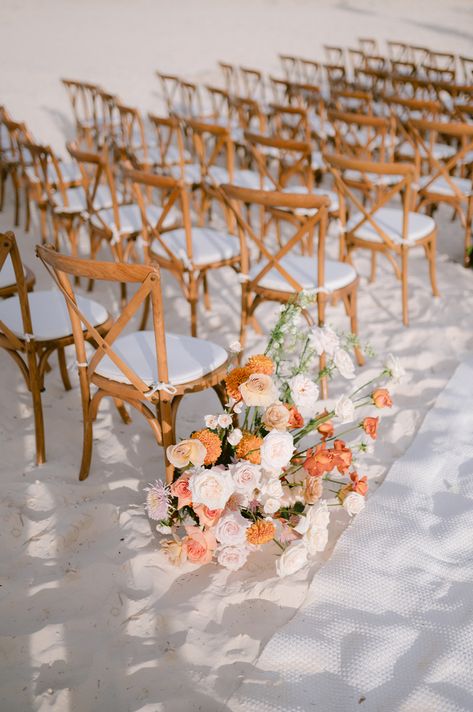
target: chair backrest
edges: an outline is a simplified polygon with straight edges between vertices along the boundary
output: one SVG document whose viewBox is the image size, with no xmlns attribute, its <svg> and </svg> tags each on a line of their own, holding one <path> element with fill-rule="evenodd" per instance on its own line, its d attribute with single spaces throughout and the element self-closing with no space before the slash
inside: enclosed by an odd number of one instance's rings
<svg viewBox="0 0 473 712">
<path fill-rule="evenodd" d="M 355 212 L 359 213 L 359 219 L 356 224 L 351 226 L 350 230 L 354 235 L 366 222 L 374 229 L 386 246 L 392 249 L 396 247 L 389 235 L 385 232 L 381 223 L 376 218 L 376 211 L 400 195 L 402 203 L 403 217 L 401 240 L 408 240 L 408 222 L 409 212 L 412 201 L 412 183 L 415 177 L 415 168 L 412 164 L 396 163 L 384 163 L 351 159 L 339 154 L 326 154 L 325 160 L 335 180 L 335 186 L 339 195 L 342 230 L 345 230 L 349 215 Z M 371 203 L 363 202 L 362 198 L 357 195 L 344 177 L 345 171 L 355 171 L 362 175 L 367 184 L 371 184 L 373 189 L 371 193 L 372 199 Z M 382 190 L 378 189 L 376 184 L 373 180 L 373 176 L 398 176 L 399 180 L 393 185 L 391 181 Z"/>
<path fill-rule="evenodd" d="M 370 114 L 372 113 L 373 95 L 369 92 L 353 89 L 334 89 L 331 94 L 331 98 L 333 101 L 337 110 L 344 112 L 352 112 Z"/>
<path fill-rule="evenodd" d="M 271 133 L 279 138 L 300 141 L 309 143 L 311 138 L 307 110 L 301 106 L 282 105 L 274 103 L 269 105 L 269 124 Z"/>
<path fill-rule="evenodd" d="M 99 87 L 96 89 L 96 100 L 97 144 L 101 145 L 105 142 L 115 142 L 118 138 L 120 130 L 120 119 L 117 107 L 119 100 L 117 96 Z"/>
<path fill-rule="evenodd" d="M 266 118 L 258 101 L 248 97 L 238 97 L 233 97 L 233 104 L 237 114 L 240 127 L 245 130 L 258 131 L 263 133 L 266 129 Z"/>
<path fill-rule="evenodd" d="M 416 76 L 418 70 L 417 66 L 414 62 L 404 59 L 399 59 L 395 60 L 391 59 L 390 62 L 390 69 L 393 74 L 399 74 L 405 76 Z"/>
<path fill-rule="evenodd" d="M 60 203 L 63 208 L 69 208 L 69 201 L 65 182 L 61 168 L 61 164 L 55 153 L 50 146 L 39 144 L 27 139 L 21 141 L 22 153 L 26 148 L 31 158 L 33 171 L 42 188 L 43 194 L 45 195 L 50 206 L 53 210 Z M 58 201 L 57 193 L 61 199 Z"/>
<path fill-rule="evenodd" d="M 352 72 L 355 73 L 358 68 L 365 66 L 365 54 L 361 49 L 357 48 L 348 48 L 347 51 L 348 57 L 350 61 Z"/>
<path fill-rule="evenodd" d="M 283 139 L 276 136 L 267 136 L 245 132 L 245 138 L 260 174 L 262 188 L 265 181 L 270 183 L 277 190 L 288 186 L 290 181 L 294 179 L 300 184 L 305 185 L 310 191 L 314 186 L 314 178 L 311 163 L 312 150 L 310 144 L 299 141 Z M 273 169 L 276 162 L 276 170 Z"/>
<path fill-rule="evenodd" d="M 439 178 L 445 180 L 455 195 L 460 199 L 466 198 L 464 194 L 457 183 L 452 178 L 454 173 L 460 165 L 462 160 L 473 148 L 473 125 L 459 122 L 430 121 L 422 119 L 411 119 L 408 123 L 408 129 L 416 147 L 416 165 L 419 173 L 423 160 L 427 162 L 429 177 L 428 182 L 423 181 L 422 189 L 427 189 Z M 440 140 L 456 143 L 456 151 L 446 159 L 440 161 L 434 154 L 434 145 Z M 471 182 L 468 191 L 468 194 L 472 188 Z"/>
<path fill-rule="evenodd" d="M 254 98 L 259 102 L 265 104 L 267 99 L 265 82 L 263 73 L 257 69 L 244 66 L 240 66 L 239 70 L 242 83 L 243 93 L 248 97 Z"/>
<path fill-rule="evenodd" d="M 279 54 L 278 56 L 285 78 L 289 81 L 301 81 L 302 76 L 301 71 L 300 65 L 300 61 L 299 57 L 291 55 L 283 54 Z"/>
<path fill-rule="evenodd" d="M 23 332 L 26 338 L 26 349 L 33 336 L 33 330 L 28 298 L 28 292 L 25 277 L 24 269 L 14 233 L 10 231 L 4 233 L 0 233 L 0 272 L 10 260 L 11 262 L 15 277 L 16 287 L 16 291 L 19 301 L 23 328 Z M 0 320 L 0 342 L 16 350 L 24 348 L 24 345 L 2 320 Z"/>
<path fill-rule="evenodd" d="M 452 53 L 443 52 L 430 50 L 428 59 L 428 63 L 431 67 L 435 67 L 439 70 L 452 70 L 454 74 L 453 73 L 453 78 L 455 77 L 456 63 L 456 55 Z"/>
<path fill-rule="evenodd" d="M 398 41 L 387 41 L 388 55 L 391 60 L 396 61 L 408 61 L 410 56 L 410 52 L 409 45 L 406 43 Z"/>
<path fill-rule="evenodd" d="M 362 159 L 369 160 L 376 156 L 382 162 L 390 160 L 394 152 L 394 141 L 395 129 L 393 120 L 383 117 L 378 117 L 348 112 L 340 112 L 331 110 L 327 114 L 335 129 L 335 143 L 337 152 Z"/>
<path fill-rule="evenodd" d="M 121 373 L 125 382 L 129 382 L 140 394 L 152 400 L 159 400 L 161 384 L 168 384 L 168 371 L 164 325 L 164 317 L 159 268 L 155 265 L 136 265 L 120 263 L 92 261 L 71 257 L 58 253 L 48 246 L 37 246 L 37 254 L 64 296 L 71 321 L 78 364 L 82 398 L 88 401 L 90 397 L 90 384 L 97 375 L 96 371 L 104 357 L 108 357 Z M 103 337 L 78 306 L 73 278 L 81 277 L 102 281 L 134 285 L 133 295 L 113 320 L 107 334 Z M 152 310 L 153 328 L 156 351 L 156 383 L 151 386 L 143 381 L 133 368 L 133 364 L 127 363 L 114 348 L 114 343 L 119 336 L 123 335 L 124 330 L 149 296 Z M 97 349 L 88 359 L 85 345 L 84 330 L 87 330 L 88 339 L 93 338 Z"/>
<path fill-rule="evenodd" d="M 343 47 L 331 45 L 324 44 L 323 48 L 326 59 L 326 64 L 331 65 L 345 65 L 345 51 Z"/>
<path fill-rule="evenodd" d="M 473 57 L 459 56 L 459 60 L 463 75 L 463 79 L 466 84 L 473 84 Z"/>
<path fill-rule="evenodd" d="M 378 44 L 376 39 L 372 38 L 363 37 L 358 39 L 358 43 L 362 51 L 366 54 L 379 55 L 379 49 Z"/>
<path fill-rule="evenodd" d="M 169 114 L 175 113 L 179 99 L 180 85 L 180 78 L 176 75 L 157 72 L 155 73 L 158 78 L 161 86 L 162 96 Z"/>
<path fill-rule="evenodd" d="M 153 114 L 148 114 L 148 118 L 150 125 L 155 132 L 155 146 L 159 154 L 159 163 L 155 162 L 161 168 L 165 170 L 174 165 L 182 165 L 185 161 L 184 139 L 180 122 L 175 116 L 163 117 L 157 116 Z"/>
<path fill-rule="evenodd" d="M 219 166 L 225 168 L 232 180 L 235 167 L 235 153 L 234 146 L 230 131 L 227 127 L 199 121 L 191 119 L 183 120 L 184 130 L 193 143 L 194 151 L 200 165 L 202 180 L 212 183 L 212 167 Z"/>
<path fill-rule="evenodd" d="M 78 133 L 83 134 L 85 130 L 93 132 L 97 132 L 96 111 L 96 101 L 98 86 L 92 83 L 68 79 L 60 79 L 66 90 L 70 102 Z"/>
<path fill-rule="evenodd" d="M 231 125 L 234 119 L 234 108 L 231 96 L 229 92 L 223 89 L 209 85 L 205 85 L 205 89 L 207 93 L 210 102 L 211 112 L 210 119 L 217 123 L 227 126 Z"/>
<path fill-rule="evenodd" d="M 203 103 L 199 85 L 192 82 L 181 80 L 180 85 L 181 111 L 176 112 L 182 118 L 202 118 L 204 114 Z"/>
<path fill-rule="evenodd" d="M 240 92 L 240 86 L 238 68 L 230 63 L 219 61 L 218 64 L 223 76 L 225 89 L 231 95 L 238 95 Z"/>
<path fill-rule="evenodd" d="M 3 121 L 3 125 L 5 128 L 5 134 L 2 138 L 7 139 L 6 145 L 1 147 L 8 152 L 10 160 L 17 160 L 25 171 L 28 161 L 23 149 L 24 142 L 34 140 L 29 130 L 24 122 L 18 122 L 4 116 Z"/>
<path fill-rule="evenodd" d="M 329 63 L 323 65 L 326 77 L 326 81 L 330 87 L 345 86 L 347 83 L 347 78 L 346 69 L 344 64 L 327 64 Z"/>
<path fill-rule="evenodd" d="M 300 81 L 307 84 L 318 85 L 322 82 L 323 77 L 322 68 L 322 64 L 317 61 L 303 58 L 299 58 L 299 62 L 301 70 L 301 77 Z"/>
<path fill-rule="evenodd" d="M 325 242 L 328 214 L 329 199 L 325 196 L 306 195 L 286 193 L 275 191 L 262 191 L 242 188 L 230 185 L 221 185 L 221 191 L 223 198 L 236 222 L 241 242 L 241 273 L 247 277 L 249 289 L 255 289 L 267 274 L 273 269 L 277 271 L 287 285 L 287 292 L 300 292 L 304 288 L 284 267 L 283 257 L 294 251 L 299 252 L 301 245 L 306 238 L 311 237 L 318 227 L 317 252 L 317 267 L 318 289 L 323 291 L 325 282 Z M 258 206 L 273 217 L 282 220 L 287 220 L 287 211 L 295 212 L 299 211 L 297 225 L 290 223 L 293 234 L 283 245 L 270 246 L 269 241 L 258 236 L 248 220 L 244 218 L 245 206 Z M 249 279 L 251 244 L 262 257 L 261 269 Z"/>
<path fill-rule="evenodd" d="M 418 67 L 422 67 L 424 62 L 428 62 L 430 54 L 430 49 L 423 46 L 416 45 L 410 44 L 409 47 L 410 60 L 415 63 Z"/>
</svg>

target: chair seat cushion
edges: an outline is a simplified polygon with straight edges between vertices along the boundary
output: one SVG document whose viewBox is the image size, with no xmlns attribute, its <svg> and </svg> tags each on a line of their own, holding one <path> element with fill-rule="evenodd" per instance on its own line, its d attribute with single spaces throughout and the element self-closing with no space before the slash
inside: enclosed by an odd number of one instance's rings
<svg viewBox="0 0 473 712">
<path fill-rule="evenodd" d="M 402 180 L 404 176 L 397 174 L 390 175 L 386 174 L 379 174 L 368 172 L 364 173 L 360 171 L 348 169 L 344 173 L 344 178 L 349 181 L 360 183 L 368 181 L 376 185 L 394 185 Z"/>
<path fill-rule="evenodd" d="M 36 340 L 43 341 L 65 337 L 73 334 L 65 299 L 59 291 L 38 291 L 30 293 L 28 297 L 32 322 L 33 334 Z M 11 331 L 20 338 L 24 338 L 23 325 L 18 296 L 13 296 L 0 302 L 0 318 Z M 78 307 L 87 319 L 95 326 L 102 324 L 107 320 L 108 316 L 107 310 L 99 303 L 89 298 L 78 296 L 77 301 Z"/>
<path fill-rule="evenodd" d="M 4 263 L 0 271 L 0 288 L 10 287 L 16 283 L 16 278 L 10 254 L 8 254 Z M 23 272 L 25 273 L 24 267 Z"/>
<path fill-rule="evenodd" d="M 284 256 L 279 263 L 305 290 L 318 289 L 317 270 L 317 258 L 297 255 L 291 253 Z M 357 276 L 355 269 L 347 263 L 337 261 L 325 260 L 325 281 L 324 285 L 327 290 L 332 291 L 345 287 L 353 282 Z M 257 284 L 263 288 L 283 292 L 291 292 L 295 290 L 276 268 L 272 268 Z M 249 278 L 253 279 L 262 269 L 266 261 L 261 261 L 250 269 Z"/>
<path fill-rule="evenodd" d="M 431 182 L 431 177 L 427 176 L 423 176 L 419 182 L 419 189 L 429 193 L 433 193 L 450 197 L 454 197 L 457 195 L 448 181 L 442 176 L 440 176 Z M 464 196 L 469 196 L 473 195 L 472 180 L 458 177 L 451 177 L 451 180 Z"/>
<path fill-rule="evenodd" d="M 166 346 L 168 366 L 168 383 L 178 385 L 190 382 L 200 378 L 210 373 L 224 364 L 227 359 L 227 352 L 220 346 L 212 342 L 194 337 L 171 334 L 166 334 Z M 137 331 L 118 338 L 113 345 L 113 349 L 116 353 L 146 384 L 150 386 L 158 381 L 155 339 L 154 331 Z M 109 357 L 105 356 L 99 364 L 96 370 L 97 374 L 109 379 L 123 383 L 129 383 L 128 379 Z"/>
<path fill-rule="evenodd" d="M 66 185 L 72 183 L 82 181 L 82 176 L 78 164 L 74 162 L 60 162 L 60 169 L 63 181 Z M 28 178 L 31 183 L 36 183 L 40 181 L 35 172 L 33 166 L 28 166 L 25 171 Z M 58 181 L 56 170 L 53 165 L 48 165 L 48 178 L 51 183 L 55 185 Z"/>
<path fill-rule="evenodd" d="M 227 232 L 206 227 L 192 227 L 193 266 L 198 267 L 238 257 L 240 253 L 240 243 L 238 238 Z M 187 254 L 185 231 L 183 227 L 162 233 L 161 239 L 174 255 L 185 262 Z M 154 240 L 152 244 L 152 251 L 159 256 L 169 259 L 165 250 L 158 240 Z"/>
<path fill-rule="evenodd" d="M 57 211 L 67 213 L 79 213 L 87 210 L 87 203 L 86 194 L 84 188 L 80 187 L 70 188 L 66 189 L 67 204 L 65 206 L 61 193 L 57 192 L 54 196 Z M 111 194 L 108 186 L 100 185 L 97 190 L 94 201 L 94 208 L 98 210 L 105 208 L 111 207 L 113 203 Z M 121 201 L 121 195 L 117 193 L 117 200 Z"/>
<path fill-rule="evenodd" d="M 326 196 L 330 198 L 329 212 L 332 213 L 337 212 L 339 208 L 339 202 L 337 193 L 328 189 L 320 188 L 314 188 L 309 191 L 306 186 L 298 185 L 296 186 L 291 186 L 284 188 L 282 192 L 287 193 L 322 196 Z M 314 214 L 317 210 L 311 209 L 298 208 L 293 212 L 300 215 L 309 215 Z"/>
<path fill-rule="evenodd" d="M 145 152 L 143 147 L 136 148 L 133 152 L 137 159 L 141 162 L 148 162 L 150 164 L 159 166 L 165 164 L 169 165 L 178 164 L 180 160 L 180 156 L 178 148 L 176 146 L 170 145 L 162 152 L 158 146 L 148 146 L 147 151 L 146 161 L 145 160 Z M 191 157 L 188 151 L 184 149 L 183 156 L 183 161 L 189 161 Z"/>
<path fill-rule="evenodd" d="M 239 187 L 260 190 L 273 190 L 274 186 L 268 177 L 264 177 L 261 179 L 259 172 L 248 169 L 240 169 L 234 171 L 232 184 Z"/>
<path fill-rule="evenodd" d="M 402 236 L 403 214 L 402 209 L 390 208 L 379 208 L 372 216 L 374 221 L 379 224 L 380 228 L 389 236 L 392 241 L 399 244 L 403 242 Z M 409 212 L 408 220 L 407 241 L 413 243 L 425 237 L 434 231 L 435 227 L 435 222 L 431 217 L 415 212 Z M 355 231 L 355 237 L 372 242 L 382 243 L 383 241 L 381 237 L 370 223 L 365 222 Z M 347 224 L 346 228 L 348 232 L 352 231 L 364 215 L 357 211 L 350 219 Z"/>
<path fill-rule="evenodd" d="M 119 214 L 120 228 L 119 233 L 123 235 L 129 235 L 139 233 L 142 228 L 142 218 L 139 206 L 135 204 L 120 205 L 118 209 Z M 98 213 L 91 216 L 91 222 L 96 228 L 101 229 L 107 228 L 114 233 L 117 229 L 115 222 L 113 208 L 106 208 L 98 211 Z M 156 225 L 164 209 L 155 205 L 149 205 L 146 209 L 147 218 L 151 227 Z M 171 209 L 166 217 L 164 221 L 164 227 L 172 226 L 176 222 L 177 216 L 176 212 Z"/>
<path fill-rule="evenodd" d="M 455 147 L 441 143 L 435 143 L 430 148 L 433 157 L 438 160 L 447 159 L 455 155 L 457 150 Z M 398 148 L 399 155 L 411 158 L 415 156 L 415 149 L 413 145 L 407 142 Z M 426 150 L 420 145 L 419 150 L 421 157 L 425 158 L 428 154 Z"/>
<path fill-rule="evenodd" d="M 201 168 L 200 164 L 194 163 L 188 163 L 183 165 L 183 178 L 186 183 L 196 185 L 201 182 Z M 230 183 L 228 171 L 224 167 L 216 166 L 211 166 L 209 169 L 209 178 L 219 184 Z M 181 166 L 170 166 L 170 173 L 176 180 L 181 178 Z"/>
</svg>

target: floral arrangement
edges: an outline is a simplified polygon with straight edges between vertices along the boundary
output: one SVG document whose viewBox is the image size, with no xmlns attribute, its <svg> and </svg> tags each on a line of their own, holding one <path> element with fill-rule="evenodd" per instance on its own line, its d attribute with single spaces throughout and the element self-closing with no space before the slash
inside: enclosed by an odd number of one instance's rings
<svg viewBox="0 0 473 712">
<path fill-rule="evenodd" d="M 295 301 L 281 308 L 280 318 L 270 336 L 265 353 L 252 356 L 243 365 L 230 369 L 226 378 L 228 401 L 224 413 L 205 416 L 205 428 L 167 449 L 167 457 L 176 469 L 174 481 L 169 487 L 159 480 L 147 489 L 146 510 L 159 532 L 172 534 L 173 538 L 162 543 L 165 552 L 175 565 L 187 561 L 201 566 L 215 560 L 227 569 L 236 570 L 244 565 L 250 552 L 273 541 L 280 553 L 275 563 L 278 576 L 291 575 L 326 547 L 331 507 L 342 507 L 351 518 L 363 510 L 368 489 L 367 477 L 359 474 L 357 458 L 372 449 L 372 442 L 377 438 L 379 411 L 392 405 L 390 394 L 385 386 L 388 380 L 397 381 L 405 374 L 397 358 L 389 356 L 380 374 L 364 385 L 339 396 L 331 407 L 319 400 L 321 378 L 330 379 L 338 373 L 349 382 L 355 377 L 355 366 L 348 351 L 358 344 L 353 336 L 338 335 L 329 327 L 305 327 L 303 316 L 313 297 L 304 293 Z M 356 432 L 360 436 L 349 446 L 344 438 Z M 237 354 L 241 347 L 237 342 L 229 348 Z"/>
</svg>

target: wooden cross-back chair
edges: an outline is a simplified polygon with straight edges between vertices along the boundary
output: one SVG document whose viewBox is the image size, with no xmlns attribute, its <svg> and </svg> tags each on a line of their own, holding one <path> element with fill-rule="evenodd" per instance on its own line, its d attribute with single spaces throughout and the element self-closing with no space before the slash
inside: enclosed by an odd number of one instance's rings
<svg viewBox="0 0 473 712">
<path fill-rule="evenodd" d="M 180 110 L 174 111 L 180 118 L 187 119 L 193 118 L 200 119 L 204 118 L 204 107 L 200 88 L 198 84 L 184 80 L 180 80 L 180 100 L 181 98 Z"/>
<path fill-rule="evenodd" d="M 145 259 L 158 264 L 161 268 L 170 272 L 177 280 L 190 307 L 191 319 L 191 334 L 196 337 L 199 296 L 201 285 L 204 293 L 204 307 L 210 308 L 207 276 L 210 271 L 230 267 L 238 272 L 240 268 L 240 240 L 230 231 L 193 224 L 188 193 L 185 184 L 168 176 L 160 176 L 128 169 L 124 172 L 133 187 L 135 199 L 141 211 L 143 228 L 142 234 L 145 244 Z M 150 201 L 155 191 L 159 191 L 162 212 L 159 220 L 150 221 L 148 213 Z M 147 312 L 145 307 L 142 324 L 146 324 Z M 172 219 L 176 225 L 170 228 L 168 224 Z"/>
<path fill-rule="evenodd" d="M 209 85 L 204 86 L 210 101 L 210 114 L 207 120 L 211 123 L 222 125 L 228 127 L 233 127 L 235 124 L 235 111 L 231 96 L 229 92 L 223 89 Z"/>
<path fill-rule="evenodd" d="M 372 259 L 370 280 L 374 282 L 376 274 L 376 258 L 379 253 L 385 255 L 393 267 L 396 277 L 401 280 L 402 292 L 402 315 L 404 325 L 408 326 L 408 258 L 411 248 L 423 247 L 428 262 L 433 295 L 438 296 L 436 280 L 436 224 L 432 218 L 410 210 L 412 203 L 412 184 L 416 174 L 413 164 L 391 163 L 383 163 L 357 160 L 334 154 L 326 156 L 326 160 L 334 177 L 336 186 L 339 193 L 341 206 L 340 211 L 341 229 L 349 260 L 354 249 L 364 249 L 370 251 Z M 372 201 L 368 204 L 362 202 L 344 177 L 350 171 L 355 171 L 363 175 L 367 182 L 372 182 Z M 376 186 L 370 177 L 375 175 L 380 176 L 389 176 L 389 188 L 382 191 L 375 191 Z M 392 207 L 392 200 L 401 197 L 402 205 L 401 209 L 396 203 Z M 391 176 L 397 176 L 397 182 L 393 185 Z"/>
<path fill-rule="evenodd" d="M 235 65 L 225 62 L 219 60 L 218 64 L 223 76 L 224 84 L 226 90 L 230 95 L 235 96 L 239 95 L 241 90 L 240 85 L 238 69 Z"/>
<path fill-rule="evenodd" d="M 369 92 L 364 91 L 357 89 L 335 89 L 331 94 L 331 99 L 334 103 L 336 110 L 344 112 L 351 111 L 356 113 L 373 114 L 373 95 Z"/>
<path fill-rule="evenodd" d="M 142 116 L 140 112 L 137 108 L 123 105 L 120 102 L 117 106 L 120 124 L 120 140 L 118 146 L 121 157 L 126 157 L 133 161 L 138 166 L 150 170 L 160 164 L 161 158 L 160 150 L 156 147 L 154 137 L 146 126 Z"/>
<path fill-rule="evenodd" d="M 31 158 L 26 151 L 22 152 L 20 142 L 33 139 L 25 123 L 15 121 L 4 111 L 1 118 L 2 140 L 0 155 L 0 209 L 3 209 L 5 182 L 10 177 L 14 192 L 14 222 L 15 226 L 19 225 L 21 202 L 20 196 L 23 183 L 25 190 L 26 222 L 28 231 L 29 225 L 29 211 L 28 188 L 25 171 L 31 164 Z"/>
<path fill-rule="evenodd" d="M 331 65 L 336 65 L 345 66 L 345 50 L 343 47 L 331 45 L 324 44 L 323 48 L 326 59 L 326 64 Z"/>
<path fill-rule="evenodd" d="M 375 99 L 380 94 L 386 92 L 386 85 L 391 82 L 391 73 L 385 69 L 376 69 L 365 66 L 355 69 L 355 87 L 363 91 L 370 92 Z"/>
<path fill-rule="evenodd" d="M 426 62 L 428 62 L 430 55 L 430 49 L 426 47 L 417 45 L 409 44 L 409 50 L 410 60 L 416 64 L 420 68 Z"/>
<path fill-rule="evenodd" d="M 408 44 L 400 41 L 387 41 L 388 57 L 393 61 L 409 61 L 411 56 L 409 46 Z"/>
<path fill-rule="evenodd" d="M 245 66 L 240 66 L 239 71 L 241 79 L 243 92 L 245 96 L 255 99 L 264 107 L 266 104 L 267 100 L 265 79 L 262 71 Z"/>
<path fill-rule="evenodd" d="M 314 138 L 312 132 L 307 109 L 301 106 L 287 106 L 275 104 L 269 104 L 269 117 L 270 133 L 278 138 L 306 143 L 312 145 L 311 156 L 311 162 L 312 168 L 316 175 L 317 180 L 320 180 L 324 167 L 322 156 L 322 147 L 321 142 Z"/>
<path fill-rule="evenodd" d="M 424 63 L 422 68 L 424 72 L 427 79 L 433 82 L 441 82 L 450 83 L 455 81 L 456 73 L 455 68 L 440 67 L 435 65 Z"/>
<path fill-rule="evenodd" d="M 363 38 L 358 38 L 358 44 L 361 49 L 365 54 L 370 55 L 378 55 L 380 54 L 377 40 L 374 38 L 361 37 Z"/>
<path fill-rule="evenodd" d="M 181 125 L 176 116 L 161 117 L 154 114 L 148 114 L 148 118 L 151 128 L 155 131 L 154 149 L 155 157 L 154 155 L 155 167 L 164 173 L 169 173 L 173 166 L 180 166 L 184 163 L 191 161 L 191 153 L 185 148 L 183 135 Z"/>
<path fill-rule="evenodd" d="M 395 143 L 395 122 L 390 118 L 369 115 L 351 112 L 344 112 L 331 110 L 327 114 L 335 129 L 335 145 L 338 153 L 345 153 L 349 156 L 370 160 L 377 159 L 383 162 L 389 161 L 393 158 Z"/>
<path fill-rule="evenodd" d="M 18 283 L 16 277 L 16 273 L 12 258 L 12 252 L 18 251 L 13 244 L 15 240 L 13 233 L 7 233 L 8 236 L 3 245 L 3 250 L 0 260 L 0 299 L 5 299 L 16 294 L 21 290 L 24 292 L 23 286 L 28 293 L 33 290 L 36 280 L 34 273 L 25 265 L 22 266 L 23 272 L 23 279 Z M 11 241 L 8 250 L 6 243 Z M 2 239 L 5 236 L 1 235 Z"/>
<path fill-rule="evenodd" d="M 325 242 L 329 201 L 325 196 L 304 195 L 274 191 L 269 192 L 248 190 L 225 184 L 221 189 L 223 198 L 230 209 L 231 216 L 236 222 L 242 241 L 242 299 L 242 310 L 240 340 L 243 345 L 246 340 L 247 328 L 259 305 L 268 301 L 286 303 L 303 291 L 313 291 L 316 298 L 319 325 L 324 324 L 327 301 L 342 299 L 350 319 L 352 333 L 357 334 L 356 302 L 358 278 L 353 267 L 345 263 L 327 260 L 325 256 Z M 273 215 L 279 211 L 283 220 L 285 214 L 299 212 L 300 218 L 298 223 L 292 225 L 291 234 L 282 245 L 262 239 L 243 216 L 243 206 L 248 204 L 257 206 Z M 317 249 L 313 256 L 300 255 L 301 245 L 317 232 Z M 256 262 L 251 260 L 251 253 L 256 251 L 260 257 Z M 321 388 L 326 397 L 326 381 Z M 363 357 L 357 353 L 361 363 Z"/>
<path fill-rule="evenodd" d="M 57 352 L 61 376 L 66 391 L 71 388 L 64 351 L 65 347 L 73 343 L 72 329 L 62 299 L 56 291 L 39 291 L 28 293 L 28 289 L 32 287 L 31 273 L 24 270 L 17 244 L 13 232 L 0 234 L 0 277 L 3 270 L 13 267 L 16 287 L 16 294 L 0 302 L 0 347 L 6 351 L 19 367 L 27 387 L 32 397 L 35 433 L 36 461 L 38 465 L 46 461 L 45 440 L 41 393 L 44 389 L 44 376 L 49 367 L 49 359 L 53 353 Z M 80 296 L 77 301 L 98 333 L 104 334 L 108 326 L 108 313 L 100 304 Z M 88 339 L 92 336 L 88 331 L 84 338 Z"/>
<path fill-rule="evenodd" d="M 258 101 L 250 98 L 237 96 L 233 98 L 233 104 L 237 113 L 239 124 L 242 129 L 264 133 L 267 127 L 267 118 Z"/>
<path fill-rule="evenodd" d="M 96 145 L 100 146 L 106 143 L 118 143 L 120 131 L 120 118 L 117 107 L 119 100 L 117 96 L 97 86 L 95 105 L 97 130 Z"/>
<path fill-rule="evenodd" d="M 178 112 L 178 108 L 180 104 L 180 79 L 177 75 L 164 73 L 157 71 L 156 74 L 161 86 L 162 97 L 165 103 L 168 113 L 171 114 Z"/>
<path fill-rule="evenodd" d="M 347 54 L 351 68 L 352 75 L 356 77 L 356 71 L 361 68 L 365 66 L 365 61 L 364 63 L 365 56 L 364 52 L 358 48 L 347 48 Z"/>
<path fill-rule="evenodd" d="M 371 54 L 365 53 L 364 58 L 363 65 L 365 69 L 377 71 L 385 71 L 388 63 L 385 57 L 377 54 Z"/>
<path fill-rule="evenodd" d="M 269 78 L 269 84 L 272 90 L 274 103 L 283 104 L 281 105 L 287 104 L 300 103 L 300 98 L 297 93 L 293 89 L 293 80 L 274 77 L 270 75 Z M 271 105 L 268 106 L 269 110 Z"/>
<path fill-rule="evenodd" d="M 76 133 L 78 140 L 85 140 L 91 147 L 96 141 L 99 128 L 97 124 L 96 101 L 98 88 L 97 84 L 64 78 L 60 80 L 64 86 L 70 102 L 76 127 Z"/>
<path fill-rule="evenodd" d="M 279 54 L 278 57 L 285 77 L 289 82 L 294 81 L 302 81 L 302 74 L 300 64 L 300 58 L 296 56 L 285 54 Z"/>
<path fill-rule="evenodd" d="M 323 76 L 322 64 L 317 61 L 304 58 L 300 58 L 299 60 L 301 72 L 300 82 L 313 85 L 318 85 L 322 82 Z"/>
<path fill-rule="evenodd" d="M 456 64 L 456 55 L 452 53 L 429 50 L 428 63 L 431 67 L 434 67 L 440 70 L 450 70 L 454 72 L 453 79 L 455 78 Z"/>
<path fill-rule="evenodd" d="M 416 163 L 419 174 L 423 160 L 428 164 L 428 175 L 420 175 L 418 190 L 418 210 L 425 208 L 432 214 L 433 208 L 443 203 L 451 206 L 459 217 L 464 230 L 464 263 L 469 264 L 469 249 L 472 243 L 471 235 L 473 218 L 473 183 L 471 169 L 469 176 L 465 176 L 465 159 L 468 155 L 470 162 L 473 150 L 473 125 L 459 122 L 429 121 L 420 119 L 409 121 L 408 127 L 416 146 Z M 438 137 L 454 142 L 453 154 L 442 157 L 436 156 L 434 148 L 437 144 Z"/>
<path fill-rule="evenodd" d="M 130 420 L 123 404 L 128 404 L 143 414 L 151 428 L 158 444 L 163 446 L 167 483 L 173 480 L 173 467 L 166 457 L 166 448 L 176 442 L 176 418 L 178 405 L 184 395 L 211 387 L 215 390 L 222 404 L 227 400 L 222 382 L 225 376 L 228 358 L 224 349 L 209 341 L 166 333 L 165 328 L 159 268 L 155 265 L 137 265 L 87 261 L 62 255 L 47 247 L 37 247 L 37 253 L 61 291 L 66 303 L 72 327 L 79 371 L 83 419 L 83 450 L 79 479 L 86 479 L 90 470 L 93 440 L 93 424 L 103 397 L 113 397 L 125 422 Z M 81 306 L 70 278 L 82 278 L 134 285 L 134 293 L 113 321 L 106 335 L 102 335 L 90 322 Z M 152 303 L 153 330 L 124 332 L 125 328 L 137 313 L 147 298 Z M 95 340 L 96 351 L 88 358 L 83 335 L 84 326 Z M 92 386 L 98 389 L 92 394 Z"/>
<path fill-rule="evenodd" d="M 462 70 L 463 78 L 465 84 L 473 84 L 473 57 L 467 57 L 462 55 L 458 57 L 460 65 Z"/>
<path fill-rule="evenodd" d="M 335 88 L 345 87 L 348 83 L 346 69 L 344 64 L 327 64 L 329 63 L 323 65 L 324 70 L 327 83 L 329 86 L 331 91 Z"/>
<path fill-rule="evenodd" d="M 405 59 L 399 59 L 395 60 L 391 59 L 390 62 L 390 69 L 392 74 L 404 76 L 416 76 L 418 71 L 417 65 L 413 62 Z"/>
</svg>

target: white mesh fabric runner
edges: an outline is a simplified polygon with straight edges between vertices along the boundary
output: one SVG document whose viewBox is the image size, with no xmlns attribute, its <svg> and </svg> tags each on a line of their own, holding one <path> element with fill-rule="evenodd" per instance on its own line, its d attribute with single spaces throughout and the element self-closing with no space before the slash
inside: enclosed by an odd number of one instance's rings
<svg viewBox="0 0 473 712">
<path fill-rule="evenodd" d="M 460 365 L 423 424 L 407 453 L 394 464 L 385 482 L 368 502 L 365 510 L 340 539 L 329 562 L 315 576 L 305 603 L 292 620 L 270 639 L 253 669 L 228 703 L 228 710 L 251 712 L 351 712 L 473 712 L 473 360 Z"/>
</svg>

